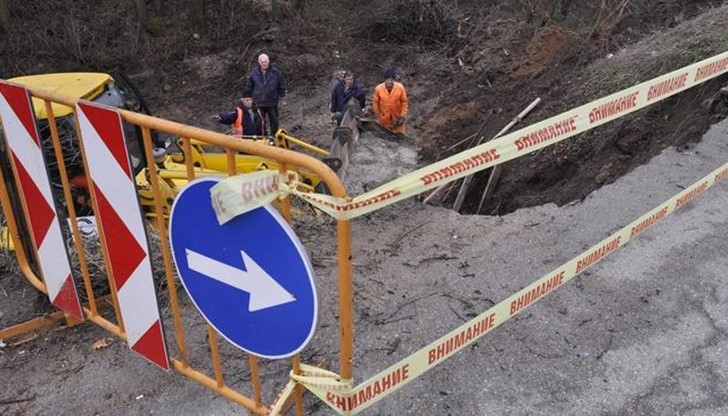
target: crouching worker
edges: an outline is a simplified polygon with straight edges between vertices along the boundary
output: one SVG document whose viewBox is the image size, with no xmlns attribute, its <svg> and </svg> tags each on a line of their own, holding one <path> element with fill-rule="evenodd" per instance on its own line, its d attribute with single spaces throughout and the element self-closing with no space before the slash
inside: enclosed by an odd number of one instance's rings
<svg viewBox="0 0 728 416">
<path fill-rule="evenodd" d="M 244 92 L 235 109 L 227 112 L 212 116 L 212 120 L 224 124 L 230 125 L 234 136 L 238 137 L 249 136 L 266 136 L 265 124 L 261 111 L 254 106 L 252 94 L 248 92 Z"/>
<path fill-rule="evenodd" d="M 345 70 L 343 79 L 336 84 L 332 91 L 330 109 L 332 113 L 332 120 L 338 125 L 341 121 L 342 115 L 345 105 L 353 98 L 358 102 L 361 109 L 364 109 L 365 105 L 365 92 L 357 80 L 354 79 L 354 73 Z"/>
</svg>

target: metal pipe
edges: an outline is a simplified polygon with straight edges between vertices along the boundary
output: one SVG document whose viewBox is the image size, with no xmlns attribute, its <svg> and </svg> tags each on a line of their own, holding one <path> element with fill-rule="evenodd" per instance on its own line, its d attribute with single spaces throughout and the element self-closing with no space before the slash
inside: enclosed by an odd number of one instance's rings
<svg viewBox="0 0 728 416">
<path fill-rule="evenodd" d="M 251 374 L 251 379 L 253 386 L 253 393 L 255 401 L 257 405 L 262 405 L 262 397 L 260 383 L 258 358 L 252 354 L 248 354 L 248 358 Z"/>
<path fill-rule="evenodd" d="M 55 322 L 64 319 L 65 315 L 63 311 L 57 311 L 50 314 L 37 318 L 6 328 L 0 330 L 0 339 L 7 340 L 26 333 L 51 325 Z"/>
<path fill-rule="evenodd" d="M 216 383 L 218 388 L 224 387 L 224 380 L 222 366 L 220 359 L 219 348 L 217 334 L 216 330 L 211 326 L 213 325 L 208 324 L 208 339 L 210 347 Z"/>
<path fill-rule="evenodd" d="M 106 237 L 102 226 L 96 227 L 104 250 L 102 249 L 105 268 L 107 272 L 107 281 L 108 281 L 112 297 L 116 320 L 121 331 L 125 331 L 123 320 L 120 309 L 118 298 L 116 285 L 113 276 L 113 272 L 114 272 L 110 266 L 110 262 L 106 248 L 108 247 Z M 81 153 L 86 155 L 78 117 L 78 114 L 74 112 L 74 119 L 77 132 L 77 136 Z M 92 196 L 91 200 L 94 212 L 99 212 L 98 206 L 98 202 L 95 197 L 95 186 L 92 179 L 87 182 Z M 82 158 L 85 172 L 90 172 L 86 158 Z"/>
<path fill-rule="evenodd" d="M 184 337 L 184 331 L 174 277 L 174 268 L 172 260 L 163 208 L 161 202 L 161 193 L 159 185 L 159 177 L 152 150 L 152 143 L 150 131 L 147 127 L 142 127 L 142 134 L 147 162 L 150 183 L 154 201 L 154 208 L 156 212 L 156 224 L 159 235 L 165 269 L 165 275 L 167 287 L 170 298 L 170 304 L 172 309 L 174 325 L 178 349 L 183 363 L 188 363 L 187 350 Z"/>
<path fill-rule="evenodd" d="M 294 399 L 296 410 L 296 416 L 304 416 L 303 401 L 303 386 L 297 383 L 295 387 L 294 394 Z M 294 374 L 301 375 L 301 363 L 300 356 L 301 355 L 297 354 L 291 358 L 292 364 L 292 369 Z"/>
<path fill-rule="evenodd" d="M 57 162 L 67 208 L 70 219 L 70 224 L 74 239 L 74 244 L 76 249 L 91 313 L 93 315 L 97 314 L 97 306 L 83 245 L 78 227 L 77 219 L 74 202 L 70 189 L 70 185 L 64 158 L 62 151 L 55 118 L 52 106 L 50 101 L 44 100 L 45 107 Z"/>
<path fill-rule="evenodd" d="M 226 386 L 218 387 L 216 380 L 209 377 L 187 366 L 179 360 L 173 359 L 172 362 L 173 368 L 178 372 L 196 381 L 206 387 L 214 391 L 218 394 L 245 407 L 258 415 L 265 415 L 267 412 L 267 408 L 260 404 L 255 403 L 254 401 L 247 397 Z"/>
<path fill-rule="evenodd" d="M 191 180 L 195 178 L 191 145 L 189 138 L 183 138 L 183 149 L 185 161 L 186 169 L 186 175 L 188 180 Z"/>
<path fill-rule="evenodd" d="M 351 380 L 353 375 L 353 332 L 354 328 L 353 321 L 353 289 L 352 268 L 351 245 L 350 232 L 351 234 L 351 223 L 347 220 L 337 220 L 338 250 L 339 279 L 338 283 L 339 295 L 339 313 L 340 351 L 339 355 L 340 375 L 345 380 Z"/>
<path fill-rule="evenodd" d="M 323 156 L 329 156 L 331 153 L 327 151 L 312 144 L 306 142 L 282 132 L 278 134 L 285 139 L 285 141 L 295 144 L 301 147 Z"/>
<path fill-rule="evenodd" d="M 37 276 L 31 267 L 22 242 L 20 238 L 15 215 L 5 183 L 4 175 L 0 168 L 0 182 L 2 182 L 2 186 L 0 186 L 0 200 L 6 220 L 6 225 L 9 231 L 10 237 L 12 239 L 19 268 L 26 279 L 34 288 L 43 293 L 47 294 L 47 289 L 45 283 Z"/>
</svg>

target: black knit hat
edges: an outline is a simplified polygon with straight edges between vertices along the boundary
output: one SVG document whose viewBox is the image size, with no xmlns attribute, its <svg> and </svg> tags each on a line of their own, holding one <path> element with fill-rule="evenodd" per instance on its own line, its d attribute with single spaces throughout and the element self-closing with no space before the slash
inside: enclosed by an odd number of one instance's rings
<svg viewBox="0 0 728 416">
<path fill-rule="evenodd" d="M 252 91 L 245 89 L 242 94 L 242 98 L 252 98 Z"/>
<path fill-rule="evenodd" d="M 396 71 L 394 68 L 390 68 L 386 70 L 383 75 L 384 79 L 391 78 L 391 79 L 395 79 L 396 77 Z"/>
</svg>

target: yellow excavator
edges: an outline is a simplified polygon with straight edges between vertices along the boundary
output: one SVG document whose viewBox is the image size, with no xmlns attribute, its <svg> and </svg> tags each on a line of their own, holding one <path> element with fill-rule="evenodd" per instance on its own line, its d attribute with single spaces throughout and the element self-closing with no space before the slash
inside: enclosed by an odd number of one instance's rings
<svg viewBox="0 0 728 416">
<path fill-rule="evenodd" d="M 125 74 L 119 71 L 107 73 L 54 73 L 13 78 L 8 80 L 34 89 L 52 91 L 62 95 L 73 97 L 127 110 L 151 115 L 151 110 L 143 97 Z M 52 107 L 59 134 L 65 164 L 72 188 L 73 202 L 78 216 L 89 216 L 93 215 L 88 193 L 72 107 L 54 103 Z M 182 138 L 163 137 L 157 132 L 153 132 L 155 162 L 158 168 L 160 187 L 163 194 L 163 206 L 167 215 L 179 190 L 188 182 L 185 155 L 182 151 Z M 154 207 L 148 169 L 144 155 L 142 136 L 139 127 L 124 122 L 123 126 L 142 208 L 148 216 L 154 216 Z M 190 139 L 192 160 L 197 176 L 212 175 L 227 175 L 227 154 L 200 141 Z M 63 200 L 59 169 L 53 148 L 45 106 L 42 100 L 33 98 L 33 104 L 45 158 L 54 192 Z M 336 158 L 330 158 L 327 151 L 280 131 L 275 137 L 253 137 L 249 139 L 262 141 L 270 145 L 290 148 L 297 146 L 322 157 L 326 163 L 336 169 Z M 276 161 L 253 155 L 235 154 L 236 171 L 242 173 L 268 169 L 279 170 Z M 297 169 L 302 190 L 326 193 L 325 186 L 317 175 L 304 169 Z M 0 163 L 12 200 L 16 194 L 4 140 L 0 140 Z M 0 235 L 0 249 L 13 248 L 4 226 Z"/>
</svg>

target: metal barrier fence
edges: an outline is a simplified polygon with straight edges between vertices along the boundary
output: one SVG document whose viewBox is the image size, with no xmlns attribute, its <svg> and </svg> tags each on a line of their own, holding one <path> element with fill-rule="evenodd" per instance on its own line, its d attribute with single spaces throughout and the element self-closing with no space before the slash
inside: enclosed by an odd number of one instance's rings
<svg viewBox="0 0 728 416">
<path fill-rule="evenodd" d="M 333 196 L 346 197 L 346 191 L 336 174 L 321 161 L 301 153 L 248 140 L 243 140 L 198 128 L 128 111 L 114 109 L 125 123 L 141 129 L 144 151 L 153 198 L 153 221 L 160 236 L 164 271 L 173 321 L 176 355 L 169 360 L 171 368 L 223 396 L 245 407 L 253 414 L 266 414 L 270 408 L 262 400 L 258 357 L 247 353 L 253 395 L 244 394 L 227 385 L 223 377 L 224 367 L 219 348 L 218 332 L 207 323 L 207 335 L 213 370 L 213 375 L 206 374 L 190 360 L 184 325 L 185 317 L 182 313 L 175 282 L 175 271 L 169 242 L 166 237 L 168 231 L 164 195 L 160 188 L 159 173 L 153 152 L 153 132 L 159 132 L 181 137 L 187 180 L 194 179 L 199 172 L 193 164 L 191 141 L 195 140 L 205 144 L 224 148 L 227 158 L 227 175 L 236 175 L 236 156 L 238 152 L 264 157 L 278 162 L 279 171 L 284 174 L 292 167 L 306 169 L 319 176 Z M 118 337 L 126 339 L 129 334 L 124 324 L 123 308 L 120 304 L 118 287 L 110 273 L 108 277 L 111 295 L 99 298 L 94 292 L 72 198 L 70 183 L 54 113 L 54 104 L 75 108 L 74 121 L 82 148 L 90 145 L 90 138 L 81 137 L 78 109 L 89 103 L 50 92 L 21 87 L 2 81 L 2 85 L 27 90 L 31 96 L 43 101 L 48 118 L 51 137 L 60 175 L 67 213 L 88 301 L 81 306 L 83 317 Z M 339 357 L 341 378 L 352 379 L 353 323 L 352 315 L 353 295 L 352 291 L 350 225 L 348 220 L 337 220 L 339 291 Z M 20 204 L 23 212 L 18 212 L 18 205 L 5 185 L 7 179 L 0 171 L 0 200 L 20 268 L 27 281 L 38 290 L 47 294 L 49 290 L 48 285 L 35 266 L 40 257 L 20 234 L 19 221 L 30 221 L 29 204 Z M 69 326 L 77 324 L 82 316 L 74 317 L 62 310 L 54 313 L 0 330 L 0 339 L 14 337 L 64 319 Z M 303 387 L 297 385 L 292 402 L 286 407 L 295 406 L 296 414 L 303 414 Z M 98 227 L 103 247 L 106 271 L 114 271 L 109 254 L 108 240 L 104 239 L 102 227 Z M 280 206 L 281 213 L 288 222 L 293 222 L 289 198 L 282 198 Z M 301 358 L 297 354 L 290 359 L 293 374 L 301 373 Z M 102 315 L 102 308 L 110 304 L 113 308 L 112 318 Z M 100 209 L 99 201 L 93 200 L 95 213 Z M 18 177 L 18 167 L 13 163 L 13 174 Z M 84 160 L 86 171 L 91 167 L 88 160 Z M 97 184 L 89 183 L 92 192 Z M 291 137 L 277 137 L 278 141 Z"/>
</svg>

